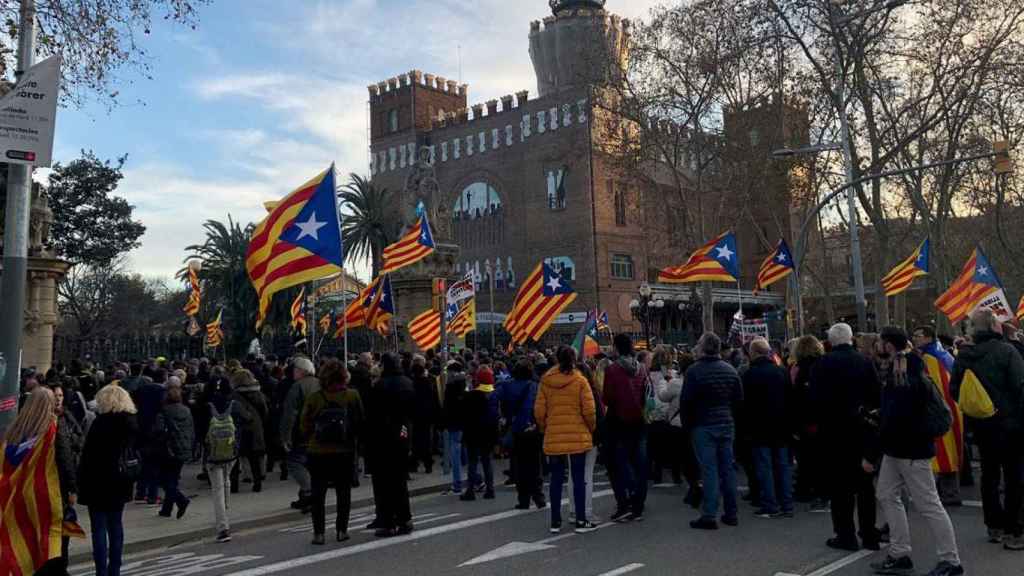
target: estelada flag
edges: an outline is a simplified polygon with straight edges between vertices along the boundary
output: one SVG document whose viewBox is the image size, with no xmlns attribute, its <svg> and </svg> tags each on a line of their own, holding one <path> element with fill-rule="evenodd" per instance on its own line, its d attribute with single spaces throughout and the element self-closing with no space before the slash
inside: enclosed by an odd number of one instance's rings
<svg viewBox="0 0 1024 576">
<path fill-rule="evenodd" d="M 196 316 L 199 312 L 201 300 L 200 284 L 196 270 L 191 266 L 188 267 L 190 290 L 188 300 L 184 310 L 187 316 L 192 317 Z"/>
<path fill-rule="evenodd" d="M 221 309 L 218 314 L 217 318 L 206 326 L 207 336 L 207 345 L 212 348 L 218 347 L 222 344 L 224 336 L 222 325 L 222 317 L 223 309 Z"/>
<path fill-rule="evenodd" d="M 693 253 L 683 266 L 664 268 L 659 274 L 658 282 L 669 283 L 683 283 L 711 281 L 736 283 L 740 277 L 736 237 L 731 231 L 724 233 L 713 239 Z"/>
<path fill-rule="evenodd" d="M 780 239 L 775 248 L 762 263 L 758 273 L 756 284 L 754 291 L 755 295 L 772 284 L 789 276 L 795 269 L 793 258 L 790 250 L 784 239 Z"/>
<path fill-rule="evenodd" d="M 365 327 L 386 336 L 390 331 L 390 321 L 395 313 L 394 300 L 390 275 L 385 275 L 382 280 L 374 285 L 374 289 L 364 301 L 363 306 L 365 310 Z"/>
<path fill-rule="evenodd" d="M 421 350 L 426 351 L 438 347 L 441 341 L 441 314 L 433 310 L 427 310 L 419 315 L 411 321 L 408 328 L 411 337 L 416 344 Z"/>
<path fill-rule="evenodd" d="M 305 336 L 307 332 L 307 324 L 305 316 L 305 295 L 303 287 L 293 302 L 290 310 L 291 316 L 291 320 L 290 324 L 293 331 Z"/>
<path fill-rule="evenodd" d="M 449 304 L 448 309 L 449 318 L 447 328 L 448 333 L 456 336 L 460 338 L 465 338 L 468 333 L 476 330 L 477 326 L 476 315 L 476 301 L 474 297 L 467 300 L 463 301 L 461 305 L 455 304 Z"/>
<path fill-rule="evenodd" d="M 531 339 L 537 342 L 549 328 L 554 321 L 576 298 L 577 294 L 567 280 L 546 263 L 542 262 L 533 271 L 524 282 L 517 293 L 512 309 L 506 317 L 504 324 L 516 345 L 520 345 Z"/>
<path fill-rule="evenodd" d="M 935 439 L 936 455 L 933 461 L 933 470 L 938 473 L 955 473 L 960 470 L 963 448 L 963 417 L 958 405 L 951 392 L 950 384 L 954 363 L 953 357 L 936 341 L 919 350 L 929 376 L 949 409 L 952 416 L 952 424 L 950 430 L 943 436 Z"/>
<path fill-rule="evenodd" d="M 383 252 L 384 264 L 382 273 L 387 274 L 416 263 L 434 252 L 435 246 L 432 234 L 426 214 L 422 213 L 417 221 L 399 241 L 386 247 Z"/>
<path fill-rule="evenodd" d="M 937 308 L 947 316 L 952 324 L 956 324 L 965 318 L 976 309 L 982 307 L 991 309 L 999 321 L 1009 321 L 1013 316 L 1000 280 L 980 247 L 975 249 L 962 270 L 961 274 L 948 290 L 935 302 Z"/>
<path fill-rule="evenodd" d="M 4 444 L 0 454 L 0 543 L 0 574 L 16 576 L 31 576 L 48 561 L 61 556 L 61 538 L 63 530 L 63 508 L 56 462 L 56 425 L 54 422 L 43 435 L 29 439 L 17 445 Z"/>
<path fill-rule="evenodd" d="M 889 272 L 881 281 L 886 296 L 895 296 L 907 290 L 916 278 L 927 275 L 930 267 L 930 244 L 929 239 L 925 239 L 915 252 Z"/>
<path fill-rule="evenodd" d="M 346 330 L 362 327 L 366 325 L 366 309 L 364 306 L 371 294 L 373 294 L 382 280 L 382 277 L 378 276 L 360 292 L 359 296 L 349 303 L 344 312 L 337 320 L 337 329 L 334 335 L 335 338 L 342 338 Z"/>
<path fill-rule="evenodd" d="M 342 271 L 343 255 L 335 186 L 334 168 L 333 166 L 279 201 L 253 232 L 247 252 L 246 267 L 259 299 L 257 327 L 263 324 L 273 295 L 278 291 L 310 281 L 338 274 Z"/>
</svg>

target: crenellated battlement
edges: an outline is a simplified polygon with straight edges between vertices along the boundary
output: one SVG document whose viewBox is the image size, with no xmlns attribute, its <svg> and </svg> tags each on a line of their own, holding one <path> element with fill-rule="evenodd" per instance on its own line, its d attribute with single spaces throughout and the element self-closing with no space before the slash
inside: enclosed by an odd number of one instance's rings
<svg viewBox="0 0 1024 576">
<path fill-rule="evenodd" d="M 455 111 L 448 112 L 442 117 L 434 118 L 432 129 L 439 129 L 466 124 L 471 124 L 478 120 L 494 117 L 523 108 L 529 99 L 529 90 L 523 90 L 514 95 L 505 95 L 500 98 L 500 110 L 498 98 L 482 103 L 474 104 L 467 109 L 463 108 Z"/>
<path fill-rule="evenodd" d="M 386 95 L 411 86 L 433 90 L 445 94 L 461 97 L 468 97 L 469 84 L 462 84 L 444 77 L 432 74 L 425 74 L 419 70 L 413 70 L 409 72 L 368 86 L 368 90 L 371 102 Z"/>
</svg>

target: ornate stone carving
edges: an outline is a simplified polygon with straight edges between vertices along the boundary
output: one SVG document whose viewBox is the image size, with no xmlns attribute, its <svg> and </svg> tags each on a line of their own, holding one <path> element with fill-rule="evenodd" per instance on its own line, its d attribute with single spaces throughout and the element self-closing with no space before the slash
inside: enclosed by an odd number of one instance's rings
<svg viewBox="0 0 1024 576">
<path fill-rule="evenodd" d="M 407 201 L 406 208 L 402 216 L 403 229 L 415 222 L 417 209 L 421 203 L 426 211 L 436 243 L 445 243 L 451 241 L 451 218 L 450 207 L 440 193 L 429 147 L 424 146 L 419 148 L 415 162 L 406 180 L 403 196 Z"/>
</svg>

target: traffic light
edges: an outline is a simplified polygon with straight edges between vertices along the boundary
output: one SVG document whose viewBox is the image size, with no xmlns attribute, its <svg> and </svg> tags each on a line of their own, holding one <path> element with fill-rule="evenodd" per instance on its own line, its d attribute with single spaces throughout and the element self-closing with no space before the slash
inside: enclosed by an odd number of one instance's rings
<svg viewBox="0 0 1024 576">
<path fill-rule="evenodd" d="M 446 282 L 444 278 L 434 278 L 432 281 L 432 309 L 436 312 L 444 312 L 446 307 Z"/>
<path fill-rule="evenodd" d="M 993 151 L 995 154 L 995 160 L 994 171 L 996 175 L 1008 174 L 1013 171 L 1012 164 L 1009 152 L 1009 145 L 1006 140 L 993 142 Z"/>
</svg>

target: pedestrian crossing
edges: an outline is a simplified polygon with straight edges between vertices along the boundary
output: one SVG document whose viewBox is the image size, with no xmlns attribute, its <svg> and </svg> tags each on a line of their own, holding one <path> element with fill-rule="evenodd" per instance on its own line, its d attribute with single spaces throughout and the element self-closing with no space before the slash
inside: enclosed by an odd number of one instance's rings
<svg viewBox="0 0 1024 576">
<path fill-rule="evenodd" d="M 451 513 L 447 514 L 435 513 L 425 513 L 412 516 L 412 522 L 417 526 L 439 522 L 450 519 L 460 517 L 461 513 Z M 313 532 L 311 520 L 308 520 L 301 524 L 296 524 L 285 527 L 278 530 L 279 533 L 293 534 L 308 534 Z M 349 525 L 356 528 L 373 520 L 374 515 L 371 511 L 350 516 Z M 326 516 L 326 525 L 332 528 L 337 518 L 337 514 L 333 513 Z M 363 530 L 363 532 L 372 532 L 372 530 Z"/>
</svg>

